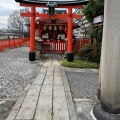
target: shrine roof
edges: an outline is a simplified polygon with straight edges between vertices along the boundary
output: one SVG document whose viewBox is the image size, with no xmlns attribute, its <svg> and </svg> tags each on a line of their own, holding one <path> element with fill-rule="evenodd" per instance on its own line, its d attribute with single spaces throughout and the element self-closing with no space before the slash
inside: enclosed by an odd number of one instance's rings
<svg viewBox="0 0 120 120">
<path fill-rule="evenodd" d="M 33 3 L 44 4 L 48 4 L 50 1 L 50 3 L 54 3 L 58 5 L 76 5 L 80 4 L 83 5 L 89 2 L 91 0 L 15 0 L 16 2 L 25 3 Z"/>
</svg>

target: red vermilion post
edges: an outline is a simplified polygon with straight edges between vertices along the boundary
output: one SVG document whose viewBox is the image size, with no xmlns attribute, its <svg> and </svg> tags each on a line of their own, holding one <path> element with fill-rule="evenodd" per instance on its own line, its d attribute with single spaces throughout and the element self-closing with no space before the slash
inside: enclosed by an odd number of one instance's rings
<svg viewBox="0 0 120 120">
<path fill-rule="evenodd" d="M 30 51 L 33 52 L 35 51 L 35 7 L 31 7 L 31 17 L 30 30 Z"/>
<path fill-rule="evenodd" d="M 72 8 L 68 8 L 68 16 L 69 14 L 68 23 L 68 48 L 67 57 L 67 61 L 71 62 L 72 60 L 73 62 L 73 51 L 72 38 L 72 30 L 73 32 L 72 25 Z"/>
<path fill-rule="evenodd" d="M 39 23 L 38 26 L 38 37 L 41 38 L 41 31 Z"/>
<path fill-rule="evenodd" d="M 72 52 L 72 8 L 68 8 L 68 12 L 69 16 L 68 21 L 68 52 Z"/>
<path fill-rule="evenodd" d="M 33 5 L 31 8 L 31 16 L 30 29 L 30 48 L 29 57 L 29 61 L 35 61 L 35 8 Z"/>
</svg>

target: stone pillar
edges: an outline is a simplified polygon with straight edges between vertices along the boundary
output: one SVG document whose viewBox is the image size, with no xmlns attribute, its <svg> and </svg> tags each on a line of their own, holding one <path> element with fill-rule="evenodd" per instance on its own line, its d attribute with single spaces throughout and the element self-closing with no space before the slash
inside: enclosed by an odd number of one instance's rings
<svg viewBox="0 0 120 120">
<path fill-rule="evenodd" d="M 30 48 L 29 57 L 29 61 L 35 61 L 35 8 L 33 5 L 31 8 L 31 17 L 30 30 Z"/>
<path fill-rule="evenodd" d="M 72 30 L 73 32 L 72 25 L 72 8 L 68 8 L 68 12 L 69 16 L 68 21 L 68 46 L 67 59 L 68 63 L 69 62 L 73 61 L 73 51 L 72 38 L 72 33 L 73 35 Z"/>
<path fill-rule="evenodd" d="M 102 44 L 101 61 L 100 76 L 101 84 L 100 101 L 101 105 L 97 105 L 93 108 L 93 112 L 95 116 L 98 120 L 120 120 L 120 0 L 105 0 L 104 19 L 103 37 Z"/>
</svg>

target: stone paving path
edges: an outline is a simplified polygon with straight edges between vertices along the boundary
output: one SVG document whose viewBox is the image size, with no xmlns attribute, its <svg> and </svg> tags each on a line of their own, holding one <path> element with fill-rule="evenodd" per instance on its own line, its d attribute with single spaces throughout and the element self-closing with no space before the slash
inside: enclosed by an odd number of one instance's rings
<svg viewBox="0 0 120 120">
<path fill-rule="evenodd" d="M 72 99 L 69 86 L 68 84 L 66 75 L 63 67 L 61 67 L 58 61 L 58 56 L 56 55 L 51 55 L 48 60 L 45 61 L 41 67 L 39 73 L 33 81 L 33 83 L 27 85 L 22 94 L 19 98 L 8 117 L 7 120 L 77 120 L 76 114 L 72 100 Z"/>
</svg>

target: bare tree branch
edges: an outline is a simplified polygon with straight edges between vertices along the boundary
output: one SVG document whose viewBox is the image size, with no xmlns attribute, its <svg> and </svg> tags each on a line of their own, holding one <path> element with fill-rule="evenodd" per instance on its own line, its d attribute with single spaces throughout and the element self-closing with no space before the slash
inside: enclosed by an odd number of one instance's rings
<svg viewBox="0 0 120 120">
<path fill-rule="evenodd" d="M 13 11 L 13 13 L 9 15 L 8 24 L 8 28 L 11 29 L 19 31 L 21 37 L 21 33 L 23 35 L 24 32 L 29 32 L 28 24 L 30 23 L 30 18 L 26 17 L 22 17 L 20 16 L 20 12 L 27 12 L 30 10 L 27 8 L 23 9 L 19 10 L 21 11 Z"/>
</svg>

